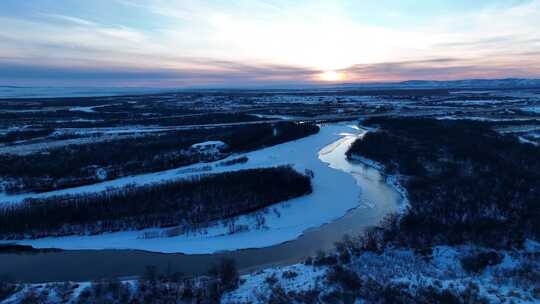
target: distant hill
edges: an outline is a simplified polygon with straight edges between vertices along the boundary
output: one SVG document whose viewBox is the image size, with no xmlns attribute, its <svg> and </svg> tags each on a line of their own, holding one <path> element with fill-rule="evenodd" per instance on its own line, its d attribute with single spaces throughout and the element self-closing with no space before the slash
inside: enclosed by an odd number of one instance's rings
<svg viewBox="0 0 540 304">
<path fill-rule="evenodd" d="M 401 82 L 373 83 L 349 83 L 296 85 L 292 84 L 288 85 L 262 86 L 260 88 L 248 87 L 193 88 L 189 89 L 183 88 L 140 88 L 134 87 L 130 88 L 112 87 L 103 88 L 95 87 L 31 87 L 0 85 L 0 99 L 7 98 L 43 98 L 66 97 L 94 97 L 164 93 L 183 91 L 210 91 L 214 90 L 218 91 L 229 90 L 260 90 L 264 91 L 287 90 L 325 90 L 329 89 L 346 90 L 365 89 L 369 90 L 380 89 L 540 89 L 540 79 L 530 79 L 509 78 L 505 79 L 473 79 L 446 81 L 426 80 L 410 80 Z"/>
</svg>

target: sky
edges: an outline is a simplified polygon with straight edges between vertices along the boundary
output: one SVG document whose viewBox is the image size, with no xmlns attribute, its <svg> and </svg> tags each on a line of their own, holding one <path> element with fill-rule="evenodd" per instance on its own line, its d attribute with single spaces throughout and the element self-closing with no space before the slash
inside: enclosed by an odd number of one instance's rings
<svg viewBox="0 0 540 304">
<path fill-rule="evenodd" d="M 341 0 L 225 0 L 219 1 L 187 0 L 0 0 L 0 85 L 27 86 L 188 87 L 238 87 L 295 85 L 346 82 L 391 82 L 416 79 L 441 80 L 480 78 L 540 78 L 540 0 L 367 0 L 361 1 Z"/>
</svg>

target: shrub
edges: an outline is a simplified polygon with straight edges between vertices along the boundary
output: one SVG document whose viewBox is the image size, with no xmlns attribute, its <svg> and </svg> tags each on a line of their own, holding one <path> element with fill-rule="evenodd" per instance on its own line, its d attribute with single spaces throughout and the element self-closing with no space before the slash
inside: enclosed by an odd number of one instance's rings
<svg viewBox="0 0 540 304">
<path fill-rule="evenodd" d="M 486 267 L 496 265 L 502 262 L 504 256 L 494 251 L 484 252 L 475 255 L 471 255 L 464 257 L 460 260 L 462 268 L 467 272 L 471 273 L 476 274 L 483 272 Z"/>
<path fill-rule="evenodd" d="M 265 283 L 269 285 L 270 286 L 272 286 L 278 283 L 279 281 L 276 276 L 274 272 L 272 275 L 266 277 L 265 279 Z"/>
<path fill-rule="evenodd" d="M 92 282 L 90 286 L 83 290 L 80 294 L 78 298 L 78 303 L 84 304 L 97 303 L 129 303 L 130 299 L 132 298 L 132 294 L 129 286 L 127 283 L 123 283 L 117 280 L 101 280 L 99 281 Z M 139 285 L 139 288 L 144 288 L 143 285 Z"/>
<path fill-rule="evenodd" d="M 434 304 L 459 304 L 463 303 L 459 296 L 453 292 L 447 289 L 440 290 L 430 286 L 428 287 L 420 288 L 417 292 L 417 303 Z"/>
<path fill-rule="evenodd" d="M 349 269 L 345 268 L 341 266 L 335 266 L 327 273 L 327 280 L 332 284 L 337 284 L 341 286 L 344 290 L 348 290 L 350 291 L 359 289 L 362 285 L 362 282 L 358 275 L 353 271 Z"/>
<path fill-rule="evenodd" d="M 338 260 L 336 256 L 332 254 L 327 254 L 321 251 L 317 253 L 317 255 L 314 260 L 313 263 L 314 266 L 327 266 L 336 265 L 338 261 Z"/>
<path fill-rule="evenodd" d="M 292 279 L 297 277 L 298 275 L 299 274 L 293 271 L 286 271 L 282 273 L 282 277 L 286 279 Z"/>
<path fill-rule="evenodd" d="M 240 164 L 248 162 L 249 158 L 245 156 L 244 156 L 237 158 L 226 161 L 221 162 L 220 165 L 223 166 L 229 166 L 237 164 Z"/>
<path fill-rule="evenodd" d="M 226 291 L 230 291 L 236 289 L 239 283 L 239 276 L 235 260 L 225 258 L 220 260 L 218 264 L 213 266 L 209 272 L 211 275 L 217 279 L 218 287 L 218 292 L 221 294 Z"/>
<path fill-rule="evenodd" d="M 15 293 L 18 289 L 17 285 L 12 283 L 8 280 L 4 278 L 0 278 L 0 301 L 1 301 L 7 298 Z"/>
</svg>

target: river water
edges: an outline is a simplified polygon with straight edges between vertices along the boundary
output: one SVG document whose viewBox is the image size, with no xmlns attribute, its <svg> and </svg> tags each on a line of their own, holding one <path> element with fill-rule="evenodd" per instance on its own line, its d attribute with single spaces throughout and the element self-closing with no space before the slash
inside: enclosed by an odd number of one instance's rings
<svg viewBox="0 0 540 304">
<path fill-rule="evenodd" d="M 267 266 L 292 264 L 301 261 L 306 257 L 314 254 L 321 250 L 331 250 L 335 242 L 341 240 L 344 235 L 357 235 L 369 227 L 376 225 L 390 213 L 398 212 L 401 199 L 400 194 L 387 184 L 379 171 L 360 163 L 348 161 L 344 153 L 358 136 L 362 136 L 362 132 L 358 134 L 347 134 L 337 141 L 323 148 L 319 153 L 319 159 L 334 169 L 344 171 L 352 175 L 361 189 L 358 207 L 349 211 L 346 215 L 328 224 L 306 231 L 297 239 L 277 245 L 263 248 L 241 250 L 211 254 L 168 254 L 129 250 L 79 250 L 34 254 L 0 254 L 0 275 L 6 274 L 15 279 L 26 282 L 85 281 L 106 278 L 120 278 L 136 276 L 142 274 L 147 266 L 152 265 L 166 273 L 180 272 L 184 274 L 201 274 L 223 257 L 235 259 L 239 268 L 245 271 Z"/>
</svg>

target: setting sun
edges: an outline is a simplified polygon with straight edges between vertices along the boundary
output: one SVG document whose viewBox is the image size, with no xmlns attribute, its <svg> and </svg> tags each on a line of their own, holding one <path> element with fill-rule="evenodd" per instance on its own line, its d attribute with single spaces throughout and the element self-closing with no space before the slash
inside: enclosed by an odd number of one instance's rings
<svg viewBox="0 0 540 304">
<path fill-rule="evenodd" d="M 327 71 L 319 75 L 321 80 L 326 81 L 341 81 L 345 79 L 345 75 L 342 73 L 334 71 Z"/>
</svg>

